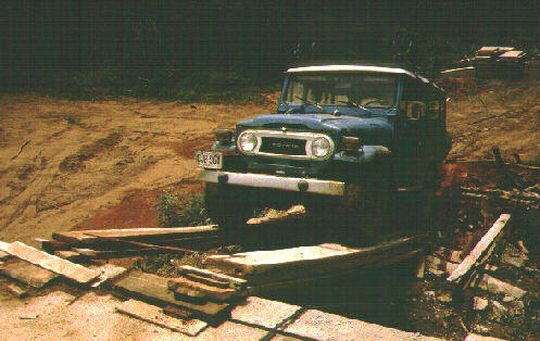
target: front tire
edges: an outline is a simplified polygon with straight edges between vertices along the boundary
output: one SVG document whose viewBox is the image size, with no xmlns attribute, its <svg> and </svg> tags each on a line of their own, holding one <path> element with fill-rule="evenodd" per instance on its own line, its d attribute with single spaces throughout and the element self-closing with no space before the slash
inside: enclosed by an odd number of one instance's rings
<svg viewBox="0 0 540 341">
<path fill-rule="evenodd" d="M 240 232 L 245 228 L 246 222 L 252 215 L 254 207 L 252 202 L 249 198 L 249 194 L 247 189 L 241 187 L 207 183 L 205 187 L 205 206 L 209 216 L 224 232 L 227 236 L 231 236 L 236 232 Z"/>
</svg>

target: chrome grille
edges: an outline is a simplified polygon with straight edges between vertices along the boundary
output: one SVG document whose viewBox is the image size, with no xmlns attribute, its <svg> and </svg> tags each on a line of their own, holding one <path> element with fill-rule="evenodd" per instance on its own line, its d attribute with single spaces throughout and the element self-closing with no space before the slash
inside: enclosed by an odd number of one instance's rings
<svg viewBox="0 0 540 341">
<path fill-rule="evenodd" d="M 332 147 L 332 151 L 328 157 L 332 155 L 335 147 L 331 138 L 325 134 L 306 132 L 288 131 L 284 129 L 282 130 L 247 130 L 241 133 L 253 133 L 257 138 L 257 147 L 252 151 L 248 152 L 244 151 L 245 155 L 263 156 L 267 157 L 298 160 L 321 160 L 313 156 L 311 150 L 311 143 L 318 138 L 323 137 L 329 140 Z"/>
</svg>

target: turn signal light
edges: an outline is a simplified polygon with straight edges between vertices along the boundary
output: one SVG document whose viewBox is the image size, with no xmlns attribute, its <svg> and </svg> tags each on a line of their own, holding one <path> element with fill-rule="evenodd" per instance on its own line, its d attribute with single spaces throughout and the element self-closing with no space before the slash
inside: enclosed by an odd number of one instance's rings
<svg viewBox="0 0 540 341">
<path fill-rule="evenodd" d="M 342 148 L 345 153 L 349 154 L 354 155 L 358 154 L 362 146 L 360 142 L 360 138 L 351 136 L 343 136 L 341 140 L 342 144 Z"/>
<path fill-rule="evenodd" d="M 233 141 L 233 137 L 234 133 L 232 129 L 220 128 L 214 130 L 215 140 L 223 144 L 231 144 Z"/>
</svg>

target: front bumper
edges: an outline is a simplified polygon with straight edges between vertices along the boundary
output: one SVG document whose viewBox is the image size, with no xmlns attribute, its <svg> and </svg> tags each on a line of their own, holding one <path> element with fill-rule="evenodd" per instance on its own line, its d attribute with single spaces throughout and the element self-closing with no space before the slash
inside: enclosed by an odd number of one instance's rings
<svg viewBox="0 0 540 341">
<path fill-rule="evenodd" d="M 203 170 L 200 175 L 200 179 L 206 182 L 261 188 L 274 189 L 287 191 L 312 193 L 333 196 L 344 196 L 345 190 L 345 183 L 338 181 L 285 177 L 261 174 L 231 172 L 207 170 Z"/>
</svg>

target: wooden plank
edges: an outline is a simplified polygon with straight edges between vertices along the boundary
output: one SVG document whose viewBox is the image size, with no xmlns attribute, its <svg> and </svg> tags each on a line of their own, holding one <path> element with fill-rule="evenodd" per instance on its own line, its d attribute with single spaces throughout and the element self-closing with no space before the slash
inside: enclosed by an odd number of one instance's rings
<svg viewBox="0 0 540 341">
<path fill-rule="evenodd" d="M 59 276 L 55 273 L 17 258 L 13 258 L 0 265 L 0 273 L 36 288 L 41 288 Z"/>
<path fill-rule="evenodd" d="M 318 273 L 311 273 L 307 274 L 298 272 L 291 276 L 281 278 L 276 276 L 272 278 L 268 277 L 263 281 L 252 281 L 248 282 L 247 294 L 251 295 L 261 295 L 278 290 L 294 288 L 304 288 L 307 286 L 316 286 L 325 281 L 334 282 L 336 277 L 345 276 L 356 274 L 360 271 L 383 267 L 392 264 L 398 264 L 416 257 L 424 251 L 423 249 L 416 249 L 387 259 L 376 263 L 367 264 L 360 267 L 353 267 L 330 270 Z"/>
<path fill-rule="evenodd" d="M 8 258 L 12 256 L 6 252 L 2 251 L 0 251 L 0 260 L 2 260 L 2 261 L 7 259 Z"/>
<path fill-rule="evenodd" d="M 39 242 L 41 246 L 39 247 L 43 250 L 49 253 L 54 253 L 54 251 L 61 250 L 68 250 L 72 247 L 68 243 L 60 242 L 60 241 L 44 239 L 40 238 L 36 238 L 35 241 Z"/>
<path fill-rule="evenodd" d="M 157 248 L 142 247 L 134 249 L 114 250 L 97 250 L 86 248 L 73 248 L 72 250 L 78 253 L 78 254 L 87 258 L 98 259 L 102 259 L 121 258 L 128 257 L 141 256 L 150 254 L 165 253 L 170 251 Z"/>
<path fill-rule="evenodd" d="M 128 269 L 123 267 L 118 266 L 108 263 L 102 265 L 96 266 L 90 266 L 90 268 L 98 270 L 101 274 L 98 281 L 92 284 L 92 287 L 95 288 L 103 284 L 104 283 L 115 279 L 127 272 Z"/>
<path fill-rule="evenodd" d="M 122 313 L 135 318 L 178 332 L 194 337 L 196 336 L 208 326 L 206 322 L 196 319 L 184 320 L 173 317 L 162 312 L 161 308 L 139 301 L 132 299 L 124 302 L 116 308 L 118 312 Z"/>
<path fill-rule="evenodd" d="M 187 302 L 183 300 L 178 300 L 173 291 L 169 290 L 167 282 L 171 279 L 151 274 L 141 272 L 140 270 L 132 270 L 131 272 L 116 282 L 113 287 L 118 291 L 131 294 L 136 296 L 136 298 L 152 303 L 156 303 L 162 305 L 173 305 L 188 309 L 202 316 L 214 316 L 224 313 L 229 306 L 229 303 L 223 303 L 207 302 L 202 304 L 198 304 L 191 302 Z"/>
<path fill-rule="evenodd" d="M 472 250 L 446 280 L 451 281 L 449 282 L 461 283 L 471 275 L 477 267 L 483 265 L 489 258 L 493 250 L 498 239 L 502 236 L 504 227 L 505 227 L 512 216 L 509 214 L 502 214 L 484 236 L 481 239 Z"/>
<path fill-rule="evenodd" d="M 20 242 L 15 242 L 7 245 L 9 246 L 2 250 L 12 255 L 26 261 L 78 282 L 84 284 L 88 283 L 96 279 L 100 275 L 98 271 L 89 269 L 83 266 L 68 261 L 56 256 L 41 251 Z"/>
<path fill-rule="evenodd" d="M 203 283 L 190 280 L 189 279 L 180 277 L 181 278 L 170 279 L 168 282 L 168 288 L 178 293 L 184 295 L 191 296 L 190 293 L 192 292 L 198 297 L 203 297 L 207 298 L 211 300 L 224 301 L 229 300 L 234 297 L 243 296 L 241 291 L 229 288 L 221 288 L 210 285 Z M 244 293 L 245 296 L 245 290 Z"/>
<path fill-rule="evenodd" d="M 116 238 L 129 240 L 152 239 L 167 239 L 192 236 L 207 236 L 214 235 L 220 231 L 217 225 L 208 225 L 206 226 L 189 227 L 167 228 L 143 228 L 121 229 L 91 230 L 86 230 L 62 232 L 53 233 L 53 239 L 60 241 L 71 243 L 94 242 L 99 238 Z"/>
<path fill-rule="evenodd" d="M 205 278 L 210 278 L 218 281 L 223 283 L 223 282 L 227 283 L 232 288 L 242 288 L 247 285 L 247 281 L 241 278 L 229 276 L 225 274 L 223 274 L 205 269 L 198 268 L 186 265 L 178 267 L 181 274 L 188 276 L 192 274 L 198 275 Z"/>
<path fill-rule="evenodd" d="M 245 278 L 251 281 L 257 279 L 263 280 L 267 278 L 274 279 L 278 278 L 282 279 L 297 277 L 301 274 L 307 276 L 334 271 L 342 271 L 364 265 L 375 265 L 379 263 L 385 263 L 417 248 L 417 244 L 423 239 L 419 237 L 405 237 L 374 246 L 356 249 L 333 245 L 305 246 L 279 250 L 246 252 L 229 255 L 215 255 L 207 257 L 205 264 L 231 275 Z"/>
</svg>

